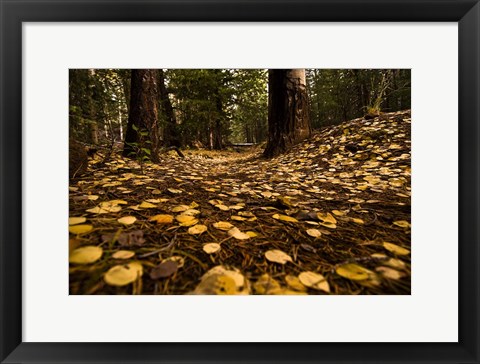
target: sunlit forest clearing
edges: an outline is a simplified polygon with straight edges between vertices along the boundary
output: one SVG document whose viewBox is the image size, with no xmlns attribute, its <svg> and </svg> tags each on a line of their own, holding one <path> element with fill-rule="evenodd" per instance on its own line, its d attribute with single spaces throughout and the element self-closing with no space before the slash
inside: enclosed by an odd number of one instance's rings
<svg viewBox="0 0 480 364">
<path fill-rule="evenodd" d="M 411 294 L 411 149 L 410 70 L 344 70 L 182 69 L 154 70 L 70 69 L 70 115 L 69 256 L 70 294 L 224 294 L 237 295 L 260 294 L 285 295 L 326 294 Z"/>
</svg>

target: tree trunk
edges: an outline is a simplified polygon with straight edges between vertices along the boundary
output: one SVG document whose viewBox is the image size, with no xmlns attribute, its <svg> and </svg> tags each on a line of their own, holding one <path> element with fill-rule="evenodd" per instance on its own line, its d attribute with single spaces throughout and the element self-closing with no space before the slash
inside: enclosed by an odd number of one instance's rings
<svg viewBox="0 0 480 364">
<path fill-rule="evenodd" d="M 223 149 L 222 130 L 222 117 L 223 113 L 222 106 L 222 102 L 219 94 L 219 90 L 217 88 L 215 96 L 216 109 L 214 129 L 214 133 L 213 148 L 215 150 L 219 150 Z"/>
<path fill-rule="evenodd" d="M 306 89 L 305 74 L 305 69 L 277 69 L 273 70 L 269 70 L 268 133 L 268 140 L 266 148 L 263 155 L 268 158 L 276 156 L 287 151 L 294 145 L 307 138 L 311 135 L 311 131 L 308 108 L 308 98 Z"/>
<path fill-rule="evenodd" d="M 129 116 L 123 153 L 124 156 L 139 158 L 149 156 L 152 161 L 158 162 L 158 118 L 157 99 L 158 95 L 157 78 L 157 70 L 151 69 L 136 69 L 131 71 L 131 86 Z"/>
<path fill-rule="evenodd" d="M 165 85 L 164 73 L 162 69 L 158 70 L 159 78 L 159 86 L 160 98 L 163 111 L 166 117 L 166 124 L 164 130 L 164 141 L 166 147 L 175 147 L 180 148 L 181 146 L 176 117 L 172 104 L 170 100 L 168 91 Z"/>
</svg>

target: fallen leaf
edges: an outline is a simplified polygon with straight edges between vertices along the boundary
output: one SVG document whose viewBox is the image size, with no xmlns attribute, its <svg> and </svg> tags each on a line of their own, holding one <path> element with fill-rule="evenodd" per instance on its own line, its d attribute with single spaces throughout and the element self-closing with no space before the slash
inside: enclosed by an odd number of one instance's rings
<svg viewBox="0 0 480 364">
<path fill-rule="evenodd" d="M 192 235 L 199 235 L 207 231 L 207 226 L 200 224 L 196 224 L 198 225 L 193 226 L 188 229 L 188 233 Z"/>
<path fill-rule="evenodd" d="M 291 275 L 287 275 L 286 277 L 285 275 L 285 280 L 288 286 L 292 289 L 296 291 L 306 291 L 306 287 L 303 285 L 298 277 Z"/>
<path fill-rule="evenodd" d="M 336 272 L 341 276 L 348 279 L 357 281 L 369 279 L 375 273 L 359 265 L 352 263 L 348 263 L 337 267 Z"/>
<path fill-rule="evenodd" d="M 318 212 L 317 214 L 317 218 L 323 222 L 325 224 L 332 225 L 336 225 L 337 221 L 333 216 L 332 214 L 328 213 Z"/>
<path fill-rule="evenodd" d="M 299 281 L 305 286 L 316 290 L 321 290 L 326 292 L 330 292 L 330 288 L 329 285 L 324 276 L 318 273 L 311 272 L 309 271 L 305 271 L 307 272 L 302 272 L 298 277 Z"/>
<path fill-rule="evenodd" d="M 401 221 L 397 221 L 393 222 L 394 225 L 404 228 L 409 228 L 411 226 L 409 222 L 408 221 L 400 220 Z"/>
<path fill-rule="evenodd" d="M 75 264 L 89 264 L 94 262 L 100 259 L 103 253 L 103 249 L 101 247 L 93 246 L 85 246 L 75 249 L 69 256 L 69 262 Z"/>
<path fill-rule="evenodd" d="M 233 237 L 236 239 L 241 240 L 245 240 L 250 238 L 250 236 L 248 234 L 241 232 L 238 228 L 234 227 L 228 231 L 228 235 Z"/>
<path fill-rule="evenodd" d="M 243 275 L 236 270 L 229 270 L 221 266 L 216 266 L 204 274 L 200 282 L 192 293 L 192 294 L 225 295 L 223 294 L 236 295 L 249 294 L 248 281 L 243 276 Z"/>
<path fill-rule="evenodd" d="M 132 262 L 127 264 L 117 265 L 111 268 L 105 273 L 104 277 L 104 281 L 108 284 L 114 286 L 124 286 L 134 282 L 143 275 L 143 269 L 142 265 L 138 262 Z"/>
<path fill-rule="evenodd" d="M 144 209 L 155 208 L 158 206 L 156 205 L 146 201 L 143 201 L 138 207 Z"/>
<path fill-rule="evenodd" d="M 74 225 L 81 224 L 87 221 L 85 217 L 69 217 L 69 225 Z"/>
<path fill-rule="evenodd" d="M 203 246 L 203 250 L 208 254 L 211 254 L 216 252 L 220 250 L 221 248 L 220 244 L 216 243 L 208 243 Z"/>
<path fill-rule="evenodd" d="M 126 250 L 121 250 L 112 254 L 112 257 L 115 259 L 128 259 L 132 258 L 135 254 L 135 252 Z"/>
<path fill-rule="evenodd" d="M 84 234 L 89 232 L 93 230 L 93 226 L 88 224 L 82 224 L 78 225 L 75 225 L 69 226 L 69 232 L 73 234 Z"/>
<path fill-rule="evenodd" d="M 179 194 L 183 192 L 183 191 L 178 189 L 168 188 L 168 191 L 173 194 Z"/>
<path fill-rule="evenodd" d="M 183 212 L 189 209 L 190 207 L 187 205 L 179 205 L 174 207 L 170 210 L 173 212 Z"/>
<path fill-rule="evenodd" d="M 411 252 L 409 250 L 392 243 L 386 242 L 384 242 L 383 245 L 385 249 L 397 255 L 407 255 Z"/>
<path fill-rule="evenodd" d="M 102 235 L 102 242 L 114 243 L 116 240 L 122 246 L 140 246 L 144 244 L 145 240 L 143 237 L 143 230 L 137 230 L 126 233 L 111 233 Z"/>
<path fill-rule="evenodd" d="M 234 225 L 230 224 L 232 223 L 221 221 L 213 224 L 213 226 L 217 229 L 227 231 L 234 227 Z"/>
<path fill-rule="evenodd" d="M 155 280 L 161 278 L 165 278 L 170 276 L 177 272 L 178 268 L 177 263 L 173 261 L 164 261 L 152 270 L 150 274 L 150 278 Z"/>
<path fill-rule="evenodd" d="M 310 236 L 315 237 L 313 238 L 317 238 L 321 236 L 321 232 L 317 229 L 310 229 L 306 230 L 306 233 Z"/>
<path fill-rule="evenodd" d="M 171 224 L 173 221 L 173 216 L 171 215 L 163 214 L 159 214 L 149 218 L 149 221 L 156 221 L 158 225 L 159 224 Z"/>
<path fill-rule="evenodd" d="M 279 283 L 269 275 L 267 274 L 263 274 L 254 284 L 253 286 L 257 294 L 273 294 L 277 291 L 281 289 L 281 287 Z"/>
<path fill-rule="evenodd" d="M 180 223 L 181 226 L 190 226 L 194 225 L 198 223 L 198 219 L 197 219 L 193 216 L 189 215 L 185 215 L 181 214 L 181 215 L 176 216 L 176 220 Z"/>
<path fill-rule="evenodd" d="M 381 266 L 374 269 L 378 272 L 384 277 L 390 279 L 397 280 L 403 277 L 404 275 L 403 273 L 391 268 L 383 266 Z"/>
<path fill-rule="evenodd" d="M 275 219 L 288 222 L 298 222 L 298 220 L 297 219 L 290 216 L 279 214 L 274 214 L 272 217 Z"/>
<path fill-rule="evenodd" d="M 288 262 L 292 262 L 292 258 L 287 254 L 284 252 L 280 250 L 274 249 L 276 250 L 268 250 L 265 254 L 265 256 L 269 261 L 281 264 L 285 264 Z"/>
<path fill-rule="evenodd" d="M 350 220 L 358 224 L 364 224 L 364 221 L 361 219 L 357 218 L 353 218 Z"/>
<path fill-rule="evenodd" d="M 137 220 L 136 217 L 132 216 L 124 216 L 126 217 L 119 218 L 117 221 L 122 224 L 126 225 L 130 225 L 134 223 Z"/>
</svg>

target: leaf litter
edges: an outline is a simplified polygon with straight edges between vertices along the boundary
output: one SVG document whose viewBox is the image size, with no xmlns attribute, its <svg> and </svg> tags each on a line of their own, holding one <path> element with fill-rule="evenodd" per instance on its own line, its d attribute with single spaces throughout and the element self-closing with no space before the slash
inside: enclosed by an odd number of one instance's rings
<svg viewBox="0 0 480 364">
<path fill-rule="evenodd" d="M 141 168 L 138 163 L 115 154 L 106 164 L 99 163 L 102 157 L 94 156 L 86 175 L 70 183 L 70 294 L 403 294 L 410 294 L 410 250 L 411 232 L 410 209 L 410 131 L 411 119 L 408 111 L 387 114 L 368 120 L 362 118 L 323 128 L 285 154 L 270 160 L 261 158 L 262 148 L 254 147 L 238 153 L 231 151 L 185 151 L 185 159 L 163 154 L 158 164 L 147 163 Z"/>
</svg>

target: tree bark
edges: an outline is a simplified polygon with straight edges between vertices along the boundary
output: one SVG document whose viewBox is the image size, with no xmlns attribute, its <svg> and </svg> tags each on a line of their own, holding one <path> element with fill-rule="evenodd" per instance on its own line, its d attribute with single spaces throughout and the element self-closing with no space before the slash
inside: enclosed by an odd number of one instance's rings
<svg viewBox="0 0 480 364">
<path fill-rule="evenodd" d="M 157 101 L 158 93 L 157 78 L 158 80 L 157 70 L 151 69 L 135 69 L 131 71 L 131 82 L 130 101 L 129 116 L 123 153 L 124 156 L 139 158 L 149 155 L 142 148 L 150 151 L 150 159 L 156 163 L 158 160 L 158 148 L 159 144 L 158 131 L 158 114 Z"/>
<path fill-rule="evenodd" d="M 263 155 L 268 158 L 276 156 L 287 151 L 294 145 L 309 137 L 311 133 L 305 77 L 305 69 L 276 69 L 269 71 L 268 130 L 268 139 L 266 148 Z"/>
</svg>

